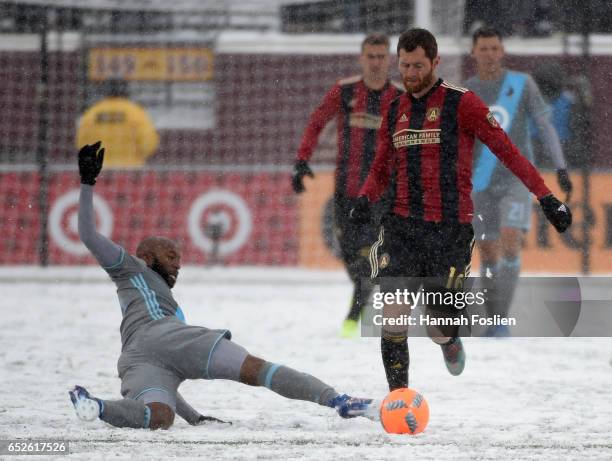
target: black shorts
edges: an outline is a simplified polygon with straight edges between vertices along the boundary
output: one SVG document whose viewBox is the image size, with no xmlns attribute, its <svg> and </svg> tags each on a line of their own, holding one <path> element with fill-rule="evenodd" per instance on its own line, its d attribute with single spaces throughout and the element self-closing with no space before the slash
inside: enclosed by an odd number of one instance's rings
<svg viewBox="0 0 612 461">
<path fill-rule="evenodd" d="M 371 248 L 370 256 L 371 278 L 386 277 L 449 277 L 455 279 L 459 277 L 468 277 L 471 264 L 471 259 L 474 242 L 474 232 L 471 224 L 445 224 L 426 222 L 391 214 L 384 217 L 378 231 L 378 235 Z"/>
<path fill-rule="evenodd" d="M 395 215 L 389 215 L 383 219 L 379 232 L 379 237 L 372 246 L 370 257 L 371 274 L 383 293 L 406 289 L 410 292 L 417 292 L 421 290 L 428 301 L 421 304 L 429 317 L 457 318 L 466 315 L 466 311 L 454 301 L 452 295 L 450 302 L 442 301 L 450 294 L 464 291 L 466 279 L 469 274 L 474 243 L 474 232 L 471 224 L 440 224 L 405 218 Z M 460 331 L 458 326 L 449 325 L 438 328 L 442 335 L 450 337 L 469 334 L 469 329 Z M 438 336 L 440 333 L 427 332 L 432 336 Z"/>
</svg>

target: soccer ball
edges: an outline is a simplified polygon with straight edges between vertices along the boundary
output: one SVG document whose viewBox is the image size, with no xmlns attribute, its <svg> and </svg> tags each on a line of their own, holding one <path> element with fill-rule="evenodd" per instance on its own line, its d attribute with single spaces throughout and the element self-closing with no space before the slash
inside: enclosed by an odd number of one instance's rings
<svg viewBox="0 0 612 461">
<path fill-rule="evenodd" d="M 382 425 L 386 432 L 396 434 L 408 434 L 412 435 L 420 433 L 424 431 L 428 423 L 429 417 L 429 409 L 428 404 L 422 395 L 414 390 L 407 388 L 402 388 L 395 390 L 388 394 L 382 403 L 380 411 L 381 421 Z"/>
</svg>

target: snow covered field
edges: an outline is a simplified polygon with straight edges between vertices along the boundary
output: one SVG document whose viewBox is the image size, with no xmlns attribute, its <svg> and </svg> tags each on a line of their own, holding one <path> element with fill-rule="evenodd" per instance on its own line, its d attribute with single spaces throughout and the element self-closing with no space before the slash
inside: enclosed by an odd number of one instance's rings
<svg viewBox="0 0 612 461">
<path fill-rule="evenodd" d="M 456 378 L 447 374 L 439 348 L 425 338 L 411 338 L 411 386 L 421 392 L 429 402 L 431 413 L 429 428 L 419 436 L 390 436 L 369 420 L 341 420 L 333 411 L 309 403 L 288 401 L 268 391 L 225 381 L 185 382 L 180 390 L 199 411 L 235 422 L 231 427 L 191 427 L 179 418 L 169 431 L 152 431 L 113 428 L 100 421 L 83 424 L 76 419 L 66 391 L 78 382 L 101 398 L 120 398 L 116 364 L 120 349 L 120 312 L 113 286 L 99 268 L 72 269 L 0 271 L 0 289 L 2 293 L 0 332 L 0 439 L 69 439 L 72 459 L 168 459 L 175 458 L 240 459 L 401 459 L 405 460 L 514 459 L 612 459 L 612 340 L 598 338 L 489 340 L 476 338 L 465 339 L 468 361 L 464 374 Z M 377 339 L 341 340 L 337 335 L 350 297 L 350 286 L 343 274 L 258 269 L 234 270 L 184 268 L 174 293 L 189 323 L 231 329 L 234 339 L 256 355 L 312 373 L 341 391 L 360 396 L 384 397 L 387 391 Z"/>
</svg>

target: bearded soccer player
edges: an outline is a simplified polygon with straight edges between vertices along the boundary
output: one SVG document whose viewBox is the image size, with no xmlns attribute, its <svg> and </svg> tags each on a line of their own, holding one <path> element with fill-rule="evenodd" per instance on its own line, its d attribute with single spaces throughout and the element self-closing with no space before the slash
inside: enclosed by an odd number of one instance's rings
<svg viewBox="0 0 612 461">
<path fill-rule="evenodd" d="M 497 315 L 507 317 L 520 271 L 520 255 L 525 234 L 530 228 L 532 201 L 529 191 L 511 172 L 500 164 L 487 146 L 477 141 L 475 148 L 475 166 L 473 175 L 474 229 L 480 252 L 480 274 L 483 279 L 491 282 L 494 295 L 487 301 L 487 310 L 490 317 Z M 562 190 L 569 195 L 572 189 L 559 138 L 549 118 L 549 108 L 543 98 L 535 81 L 527 74 L 509 70 L 503 67 L 504 50 L 501 34 L 493 28 L 480 28 L 473 35 L 472 55 L 477 65 L 477 74 L 466 81 L 466 86 L 480 97 L 488 106 L 498 122 L 513 142 L 529 160 L 534 161 L 529 130 L 530 120 L 536 125 L 550 156 L 557 170 L 557 179 Z M 506 336 L 510 333 L 504 324 L 490 326 L 486 333 L 489 336 Z"/>
<path fill-rule="evenodd" d="M 82 420 L 89 421 L 98 418 L 116 427 L 167 429 L 174 423 L 175 412 L 191 425 L 222 421 L 202 415 L 188 404 L 177 391 L 179 386 L 185 379 L 227 379 L 254 386 L 263 386 L 287 398 L 305 400 L 336 409 L 343 418 L 362 416 L 378 419 L 378 410 L 371 399 L 360 399 L 338 394 L 332 387 L 312 376 L 250 355 L 244 348 L 232 341 L 229 330 L 215 330 L 186 324 L 184 316 L 171 291 L 177 281 L 181 264 L 181 251 L 174 241 L 161 237 L 147 237 L 138 246 L 134 257 L 123 248 L 96 231 L 93 204 L 93 192 L 96 179 L 102 168 L 104 152 L 100 142 L 93 145 L 86 145 L 79 151 L 79 169 L 81 180 L 78 226 L 80 238 L 116 285 L 123 318 L 121 324 L 122 352 L 117 364 L 123 400 L 104 400 L 93 397 L 83 386 L 77 386 L 69 393 L 77 415 Z"/>
<path fill-rule="evenodd" d="M 560 233 L 571 225 L 570 209 L 553 196 L 537 171 L 512 143 L 483 102 L 472 92 L 436 77 L 436 69 L 440 61 L 435 37 L 425 29 L 411 29 L 401 34 L 398 44 L 399 68 L 407 93 L 395 99 L 383 115 L 382 126 L 378 133 L 376 156 L 366 182 L 360 191 L 357 205 L 351 210 L 350 217 L 357 222 L 367 222 L 371 215 L 371 203 L 375 203 L 388 186 L 391 176 L 395 176 L 395 200 L 392 212 L 383 218 L 378 240 L 373 244 L 370 259 L 373 277 L 431 277 L 451 281 L 451 285 L 426 287 L 436 292 L 444 291 L 447 286 L 462 288 L 456 282 L 468 276 L 474 235 L 472 226 L 473 206 L 471 198 L 472 156 L 474 143 L 477 138 L 487 145 L 510 171 L 519 178 L 538 199 L 546 216 Z M 381 349 L 383 362 L 390 389 L 407 387 L 409 360 L 406 326 L 388 325 L 382 328 Z M 446 365 L 451 374 L 458 375 L 464 370 L 465 355 L 456 325 L 427 332 L 441 346 Z M 392 316 L 409 314 L 407 305 L 390 305 L 388 311 Z M 450 316 L 457 315 L 457 309 L 434 305 L 427 308 Z"/>
<path fill-rule="evenodd" d="M 370 296 L 368 255 L 370 245 L 375 238 L 379 219 L 390 207 L 390 197 L 385 197 L 374 207 L 371 221 L 357 224 L 348 220 L 348 214 L 366 177 L 374 157 L 376 134 L 381 122 L 381 115 L 391 101 L 401 94 L 401 88 L 388 79 L 390 61 L 388 36 L 380 34 L 371 34 L 366 37 L 362 43 L 359 61 L 362 71 L 360 75 L 339 80 L 328 92 L 320 105 L 311 115 L 298 151 L 293 178 L 293 187 L 298 194 L 304 191 L 303 177 L 314 176 L 308 164 L 321 132 L 328 122 L 335 118 L 337 122 L 337 141 L 338 149 L 335 176 L 334 211 L 334 231 L 340 245 L 342 259 L 354 287 L 350 308 L 341 332 L 342 337 L 354 337 L 358 331 L 358 322 L 364 304 Z"/>
</svg>

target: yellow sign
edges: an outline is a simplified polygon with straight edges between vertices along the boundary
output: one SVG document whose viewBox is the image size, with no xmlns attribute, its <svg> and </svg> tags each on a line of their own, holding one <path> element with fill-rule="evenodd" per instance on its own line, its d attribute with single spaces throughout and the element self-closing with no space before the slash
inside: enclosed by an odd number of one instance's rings
<svg viewBox="0 0 612 461">
<path fill-rule="evenodd" d="M 154 81 L 183 82 L 210 81 L 213 76 L 214 55 L 212 50 L 207 48 L 95 48 L 90 50 L 88 64 L 88 76 L 91 81 L 100 81 L 112 78 L 119 78 L 129 81 Z"/>
</svg>

